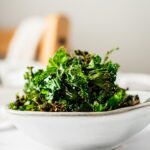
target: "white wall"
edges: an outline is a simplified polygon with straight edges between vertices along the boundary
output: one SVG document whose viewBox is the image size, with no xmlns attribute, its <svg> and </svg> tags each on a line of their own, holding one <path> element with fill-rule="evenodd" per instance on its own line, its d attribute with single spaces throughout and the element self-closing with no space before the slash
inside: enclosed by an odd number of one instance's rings
<svg viewBox="0 0 150 150">
<path fill-rule="evenodd" d="M 150 0 L 0 0 L 0 26 L 3 27 L 7 26 L 8 27 L 16 26 L 21 20 L 29 16 L 38 15 L 44 16 L 49 13 L 62 12 L 66 14 L 70 17 L 72 25 L 71 29 L 72 29 L 70 40 L 72 48 L 78 48 L 90 50 L 103 54 L 107 50 L 118 46 L 120 47 L 120 51 L 113 55 L 113 59 L 121 64 L 121 70 L 125 71 L 140 72 L 150 73 L 150 9 Z"/>
</svg>

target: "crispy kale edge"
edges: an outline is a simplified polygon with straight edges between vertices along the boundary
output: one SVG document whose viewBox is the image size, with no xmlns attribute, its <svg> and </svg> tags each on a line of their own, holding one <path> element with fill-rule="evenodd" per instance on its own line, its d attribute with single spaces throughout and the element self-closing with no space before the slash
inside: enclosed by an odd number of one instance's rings
<svg viewBox="0 0 150 150">
<path fill-rule="evenodd" d="M 103 61 L 100 56 L 96 54 L 92 54 L 86 51 L 80 50 L 74 50 L 75 54 L 72 56 L 68 53 L 64 47 L 60 47 L 53 58 L 50 58 L 48 64 L 45 69 L 36 70 L 32 67 L 27 67 L 28 71 L 24 74 L 24 78 L 26 82 L 24 86 L 24 93 L 22 96 L 16 95 L 16 101 L 9 103 L 9 108 L 14 110 L 31 111 L 69 112 L 95 112 L 108 111 L 124 107 L 131 106 L 135 105 L 140 103 L 139 98 L 136 94 L 136 96 L 128 95 L 125 89 L 121 88 L 115 83 L 117 74 L 119 68 L 119 64 L 113 62 L 109 59 L 110 55 L 113 51 L 118 50 L 118 48 L 108 51 Z"/>
</svg>

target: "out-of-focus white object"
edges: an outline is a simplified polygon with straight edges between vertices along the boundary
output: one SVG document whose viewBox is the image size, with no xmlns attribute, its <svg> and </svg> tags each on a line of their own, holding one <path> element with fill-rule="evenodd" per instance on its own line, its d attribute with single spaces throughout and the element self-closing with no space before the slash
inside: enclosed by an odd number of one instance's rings
<svg viewBox="0 0 150 150">
<path fill-rule="evenodd" d="M 39 63 L 39 62 L 34 61 L 30 61 L 28 62 L 21 62 L 16 65 L 6 64 L 6 68 L 3 68 L 1 76 L 2 78 L 2 82 L 4 86 L 9 87 L 17 87 L 15 88 L 19 87 L 18 88 L 23 86 L 25 82 L 24 77 L 25 76 L 23 76 L 26 71 L 27 71 L 27 66 L 35 66 L 35 68 L 39 69 L 44 68 L 44 65 Z"/>
<path fill-rule="evenodd" d="M 8 105 L 9 102 L 14 100 L 15 99 L 15 95 L 18 91 L 20 94 L 21 89 L 15 88 L 8 88 L 0 87 L 0 132 L 4 130 L 9 129 L 13 127 L 11 121 L 8 119 L 6 114 L 5 113 L 3 108 L 5 107 L 2 107 Z"/>
<path fill-rule="evenodd" d="M 135 90 L 146 91 L 150 91 L 150 75 L 146 74 L 136 73 L 119 73 L 117 77 L 117 82 L 121 87 L 125 88 L 129 88 L 131 90 Z"/>
<path fill-rule="evenodd" d="M 6 61 L 8 61 L 15 64 L 16 63 L 20 62 L 20 60 L 26 62 L 33 61 L 35 57 L 35 55 L 39 41 L 40 41 L 42 32 L 43 32 L 44 26 L 44 19 L 39 17 L 32 17 L 34 18 L 27 19 L 22 22 L 17 29 L 10 44 L 8 48 L 8 53 L 6 59 Z"/>
<path fill-rule="evenodd" d="M 6 130 L 7 129 L 14 128 L 13 124 L 11 122 L 7 117 L 7 116 L 4 111 L 4 107 L 2 106 L 0 106 L 0 131 Z"/>
<path fill-rule="evenodd" d="M 26 66 L 31 66 L 31 65 L 40 67 L 41 69 L 43 66 L 43 65 L 35 61 L 34 61 L 36 54 L 37 47 L 41 38 L 41 36 L 43 32 L 45 24 L 44 18 L 37 17 L 34 17 L 27 19 L 22 22 L 17 29 L 11 42 L 10 43 L 8 50 L 8 53 L 5 60 L 0 62 L 0 77 L 4 86 L 19 87 L 20 87 L 24 84 L 23 75 L 23 74 L 25 71 Z"/>
</svg>

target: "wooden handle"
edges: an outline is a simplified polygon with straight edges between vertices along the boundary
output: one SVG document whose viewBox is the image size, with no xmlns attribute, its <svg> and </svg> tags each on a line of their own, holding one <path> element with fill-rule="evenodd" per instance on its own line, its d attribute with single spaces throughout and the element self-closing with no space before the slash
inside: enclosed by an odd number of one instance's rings
<svg viewBox="0 0 150 150">
<path fill-rule="evenodd" d="M 6 56 L 8 49 L 9 43 L 12 38 L 15 31 L 15 29 L 0 29 L 0 58 L 4 58 Z"/>
<path fill-rule="evenodd" d="M 38 60 L 44 64 L 47 64 L 49 57 L 53 57 L 57 49 L 61 46 L 68 47 L 68 40 L 69 24 L 68 20 L 65 16 L 59 15 L 49 15 L 46 19 L 45 29 L 42 36 L 39 48 L 38 59 Z"/>
</svg>

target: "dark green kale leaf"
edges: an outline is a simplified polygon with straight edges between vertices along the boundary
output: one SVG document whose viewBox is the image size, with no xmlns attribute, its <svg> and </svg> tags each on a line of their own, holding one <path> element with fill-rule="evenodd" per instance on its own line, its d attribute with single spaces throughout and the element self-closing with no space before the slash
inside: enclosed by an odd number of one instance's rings
<svg viewBox="0 0 150 150">
<path fill-rule="evenodd" d="M 72 56 L 66 52 L 66 50 L 62 47 L 58 49 L 58 50 L 53 58 L 50 58 L 47 67 L 44 69 L 35 70 L 33 67 L 28 67 L 28 71 L 24 75 L 26 82 L 24 86 L 24 95 L 22 96 L 16 95 L 16 101 L 9 104 L 10 109 L 18 110 L 35 111 L 48 111 L 55 112 L 82 111 L 90 112 L 93 111 L 108 111 L 123 107 L 135 105 L 139 103 L 139 96 L 132 96 L 127 94 L 125 89 L 120 88 L 115 82 L 117 74 L 119 68 L 119 64 L 113 62 L 109 59 L 109 55 L 114 51 L 119 49 L 113 49 L 107 52 L 104 60 L 98 55 L 87 53 L 89 52 L 79 50 L 75 50 L 75 55 Z"/>
</svg>

